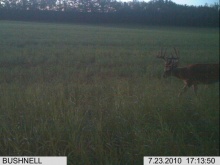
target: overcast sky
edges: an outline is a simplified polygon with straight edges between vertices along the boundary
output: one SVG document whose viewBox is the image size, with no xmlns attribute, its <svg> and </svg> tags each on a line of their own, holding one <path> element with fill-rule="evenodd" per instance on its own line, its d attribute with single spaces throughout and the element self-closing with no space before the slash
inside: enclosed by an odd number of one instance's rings
<svg viewBox="0 0 220 165">
<path fill-rule="evenodd" d="M 219 3 L 219 0 L 171 0 L 174 2 L 178 4 L 184 4 L 182 5 L 186 4 L 190 6 L 191 5 L 197 6 L 201 5 L 205 5 L 207 3 L 209 5 L 216 3 Z M 120 1 L 133 1 L 131 0 L 117 0 Z M 151 0 L 138 0 L 141 1 L 146 1 L 147 2 Z"/>
</svg>

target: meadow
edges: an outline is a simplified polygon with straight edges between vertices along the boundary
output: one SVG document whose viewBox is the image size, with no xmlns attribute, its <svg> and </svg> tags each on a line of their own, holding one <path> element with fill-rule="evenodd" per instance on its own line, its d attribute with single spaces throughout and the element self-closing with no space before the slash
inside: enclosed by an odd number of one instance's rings
<svg viewBox="0 0 220 165">
<path fill-rule="evenodd" d="M 210 28 L 166 27 L 142 26 L 92 25 L 18 22 L 0 21 L 0 156 L 67 156 L 69 165 L 85 165 L 101 164 L 117 165 L 143 164 L 143 156 L 219 156 L 219 83 L 208 86 L 200 85 L 196 97 L 191 88 L 178 99 L 177 95 L 184 85 L 182 81 L 173 77 L 166 79 L 162 78 L 164 61 L 154 58 L 161 48 L 168 48 L 167 53 L 171 53 L 173 46 L 180 50 L 180 65 L 182 66 L 192 63 L 214 63 L 219 62 L 219 30 Z"/>
</svg>

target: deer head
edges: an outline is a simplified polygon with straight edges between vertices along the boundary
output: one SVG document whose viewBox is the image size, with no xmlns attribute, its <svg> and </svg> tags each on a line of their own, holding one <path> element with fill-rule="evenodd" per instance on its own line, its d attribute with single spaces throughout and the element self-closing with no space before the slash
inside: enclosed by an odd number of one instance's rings
<svg viewBox="0 0 220 165">
<path fill-rule="evenodd" d="M 163 77 L 165 78 L 171 76 L 172 74 L 173 69 L 177 68 L 179 63 L 179 52 L 175 47 L 174 49 L 174 53 L 175 54 L 171 53 L 171 57 L 167 57 L 166 54 L 166 49 L 165 49 L 164 53 L 162 48 L 161 50 L 156 57 L 164 60 L 165 61 L 165 65 Z"/>
</svg>

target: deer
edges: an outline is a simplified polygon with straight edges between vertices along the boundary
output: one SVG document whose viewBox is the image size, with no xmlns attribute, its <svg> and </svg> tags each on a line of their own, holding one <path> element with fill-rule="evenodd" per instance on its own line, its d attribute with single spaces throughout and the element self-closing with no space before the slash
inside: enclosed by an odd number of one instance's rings
<svg viewBox="0 0 220 165">
<path fill-rule="evenodd" d="M 172 76 L 173 76 L 179 79 L 183 80 L 184 84 L 183 88 L 178 95 L 179 98 L 183 93 L 185 93 L 192 85 L 195 95 L 197 96 L 198 85 L 201 84 L 210 84 L 214 83 L 219 82 L 219 63 L 214 63 L 210 64 L 206 63 L 202 63 L 190 64 L 184 67 L 179 67 L 179 58 L 180 60 L 179 54 L 179 50 L 173 47 L 174 51 L 174 55 L 172 52 L 170 57 L 166 57 L 166 48 L 164 52 L 161 48 L 161 50 L 156 57 L 164 60 L 165 64 L 163 76 L 165 78 Z"/>
</svg>

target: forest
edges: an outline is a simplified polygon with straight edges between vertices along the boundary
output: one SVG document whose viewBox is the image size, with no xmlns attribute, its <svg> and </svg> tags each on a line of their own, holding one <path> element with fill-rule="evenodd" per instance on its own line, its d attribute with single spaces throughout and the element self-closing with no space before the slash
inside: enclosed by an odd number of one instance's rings
<svg viewBox="0 0 220 165">
<path fill-rule="evenodd" d="M 112 24 L 116 23 L 125 24 L 159 25 L 172 26 L 186 26 L 209 27 L 219 27 L 219 4 L 217 3 L 211 5 L 205 4 L 202 6 L 192 6 L 176 4 L 170 0 L 152 0 L 148 2 L 135 0 L 128 2 L 124 2 L 113 0 L 0 0 L 0 20 L 13 20 L 30 21 L 53 22 L 76 23 L 108 23 Z"/>
</svg>

